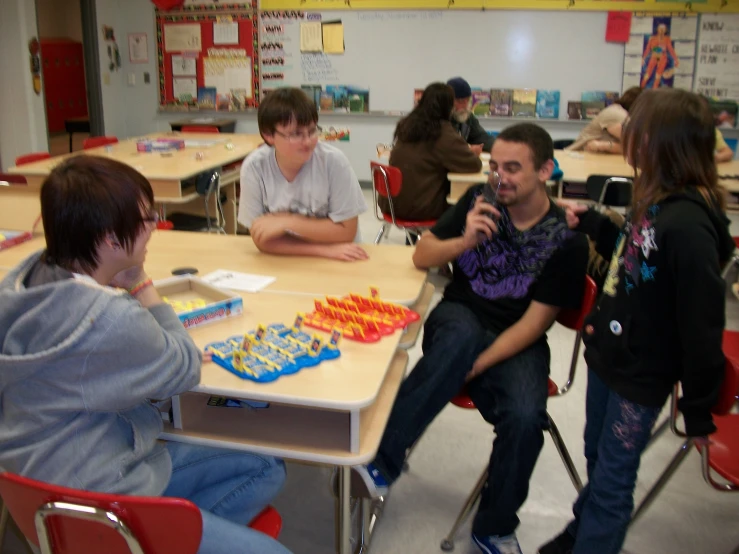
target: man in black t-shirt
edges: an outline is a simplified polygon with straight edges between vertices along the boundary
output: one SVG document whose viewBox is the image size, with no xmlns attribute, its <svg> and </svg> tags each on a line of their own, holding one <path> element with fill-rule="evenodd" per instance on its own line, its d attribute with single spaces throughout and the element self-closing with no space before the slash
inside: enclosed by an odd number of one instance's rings
<svg viewBox="0 0 739 554">
<path fill-rule="evenodd" d="M 554 168 L 552 138 L 538 125 L 526 123 L 507 127 L 494 143 L 490 162 L 490 183 L 471 187 L 419 241 L 412 261 L 419 268 L 426 269 L 454 261 L 453 281 L 447 286 L 443 299 L 430 314 L 424 328 L 423 356 L 401 387 L 377 455 L 372 464 L 354 467 L 372 495 L 382 495 L 401 472 L 407 450 L 416 442 L 433 419 L 464 386 L 484 418 L 495 426 L 496 436 L 488 470 L 489 476 L 473 526 L 472 538 L 484 553 L 520 553 L 515 531 L 519 521 L 516 513 L 527 497 L 529 480 L 543 444 L 543 431 L 548 425 L 546 406 L 550 354 L 545 335 L 561 308 L 579 308 L 582 297 L 588 253 L 586 237 L 568 230 L 564 212 L 548 199 L 545 183 Z"/>
</svg>

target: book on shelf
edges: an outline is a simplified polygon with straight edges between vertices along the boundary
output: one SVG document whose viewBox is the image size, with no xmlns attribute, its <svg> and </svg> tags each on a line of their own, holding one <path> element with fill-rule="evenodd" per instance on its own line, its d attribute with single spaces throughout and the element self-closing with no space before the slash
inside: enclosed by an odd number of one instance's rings
<svg viewBox="0 0 739 554">
<path fill-rule="evenodd" d="M 489 90 L 472 89 L 471 111 L 476 116 L 487 116 L 490 114 L 491 100 L 491 95 Z"/>
<path fill-rule="evenodd" d="M 583 119 L 583 106 L 581 101 L 569 101 L 567 111 L 569 120 L 579 120 Z"/>
<path fill-rule="evenodd" d="M 512 97 L 513 93 L 512 89 L 491 89 L 490 93 L 491 97 L 490 104 L 490 115 L 498 117 L 510 117 L 512 114 Z"/>
<path fill-rule="evenodd" d="M 560 90 L 544 90 L 538 89 L 536 96 L 536 117 L 543 119 L 559 119 Z"/>
<path fill-rule="evenodd" d="M 512 114 L 515 117 L 535 117 L 536 113 L 536 89 L 513 89 Z"/>
</svg>

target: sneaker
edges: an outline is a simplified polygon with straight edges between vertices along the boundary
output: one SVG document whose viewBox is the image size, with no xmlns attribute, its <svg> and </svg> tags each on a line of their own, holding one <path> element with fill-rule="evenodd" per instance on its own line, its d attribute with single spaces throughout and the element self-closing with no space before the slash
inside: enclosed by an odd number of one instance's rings
<svg viewBox="0 0 739 554">
<path fill-rule="evenodd" d="M 385 478 L 377 468 L 371 463 L 370 464 L 353 466 L 352 468 L 355 474 L 361 478 L 367 490 L 367 495 L 371 498 L 377 498 L 386 495 L 389 489 L 389 484 Z"/>
<path fill-rule="evenodd" d="M 473 533 L 471 538 L 474 542 L 481 550 L 485 554 L 522 554 L 522 552 L 515 533 L 505 536 L 488 536 L 482 537 L 478 536 Z"/>
<path fill-rule="evenodd" d="M 575 544 L 575 539 L 566 529 L 558 536 L 538 549 L 538 554 L 571 554 Z"/>
</svg>

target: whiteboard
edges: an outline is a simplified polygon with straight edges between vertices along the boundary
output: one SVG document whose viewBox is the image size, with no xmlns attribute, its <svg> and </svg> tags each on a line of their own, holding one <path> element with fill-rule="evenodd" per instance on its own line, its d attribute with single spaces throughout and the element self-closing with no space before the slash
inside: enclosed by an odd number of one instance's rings
<svg viewBox="0 0 739 554">
<path fill-rule="evenodd" d="M 591 90 L 622 91 L 624 45 L 605 42 L 606 12 L 523 11 L 327 11 L 306 14 L 307 21 L 319 17 L 323 22 L 340 20 L 344 25 L 346 51 L 344 55 L 300 54 L 300 20 L 261 19 L 260 38 L 261 45 L 282 43 L 281 51 L 271 50 L 270 56 L 284 58 L 280 67 L 261 65 L 262 75 L 271 73 L 282 77 L 262 79 L 263 90 L 287 85 L 298 86 L 304 84 L 338 84 L 353 85 L 370 89 L 370 111 L 409 111 L 413 104 L 413 89 L 424 87 L 431 82 L 462 76 L 475 88 L 536 88 L 561 90 L 560 114 L 566 114 L 567 101 L 580 101 L 581 92 Z M 267 55 L 263 48 L 262 59 Z"/>
</svg>

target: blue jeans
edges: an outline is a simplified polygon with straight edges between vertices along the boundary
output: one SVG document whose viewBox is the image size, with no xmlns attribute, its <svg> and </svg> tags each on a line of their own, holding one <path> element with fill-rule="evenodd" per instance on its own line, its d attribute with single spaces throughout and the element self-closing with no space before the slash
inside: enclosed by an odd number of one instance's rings
<svg viewBox="0 0 739 554">
<path fill-rule="evenodd" d="M 621 550 L 634 506 L 633 496 L 641 455 L 650 439 L 652 429 L 662 408 L 646 407 L 627 400 L 611 390 L 593 371 L 589 370 L 586 402 L 585 453 L 587 463 L 588 483 L 583 489 L 573 507 L 575 519 L 568 524 L 567 531 L 577 539 L 572 554 L 618 554 Z"/>
<path fill-rule="evenodd" d="M 546 409 L 549 362 L 549 350 L 545 340 L 541 340 L 515 356 L 491 368 L 469 383 L 468 392 L 483 417 L 495 427 L 496 434 L 489 465 L 489 476 L 473 526 L 473 532 L 479 536 L 506 535 L 514 532 L 519 522 L 516 513 L 527 497 L 530 477 L 543 444 L 543 432 L 548 423 Z M 391 483 L 401 474 L 407 450 L 417 441 L 434 418 L 463 387 L 466 376 L 478 355 L 496 340 L 496 335 L 485 329 L 473 312 L 462 304 L 443 300 L 431 313 L 424 327 L 423 356 L 401 386 L 374 464 Z"/>
<path fill-rule="evenodd" d="M 206 447 L 170 441 L 167 445 L 173 464 L 171 479 L 162 496 L 185 498 L 196 504 L 200 509 L 203 520 L 203 531 L 198 554 L 233 554 L 237 552 L 260 554 L 290 554 L 289 550 L 271 538 L 246 526 L 270 501 L 282 489 L 286 474 L 284 462 L 273 457 L 232 450 Z"/>
</svg>

